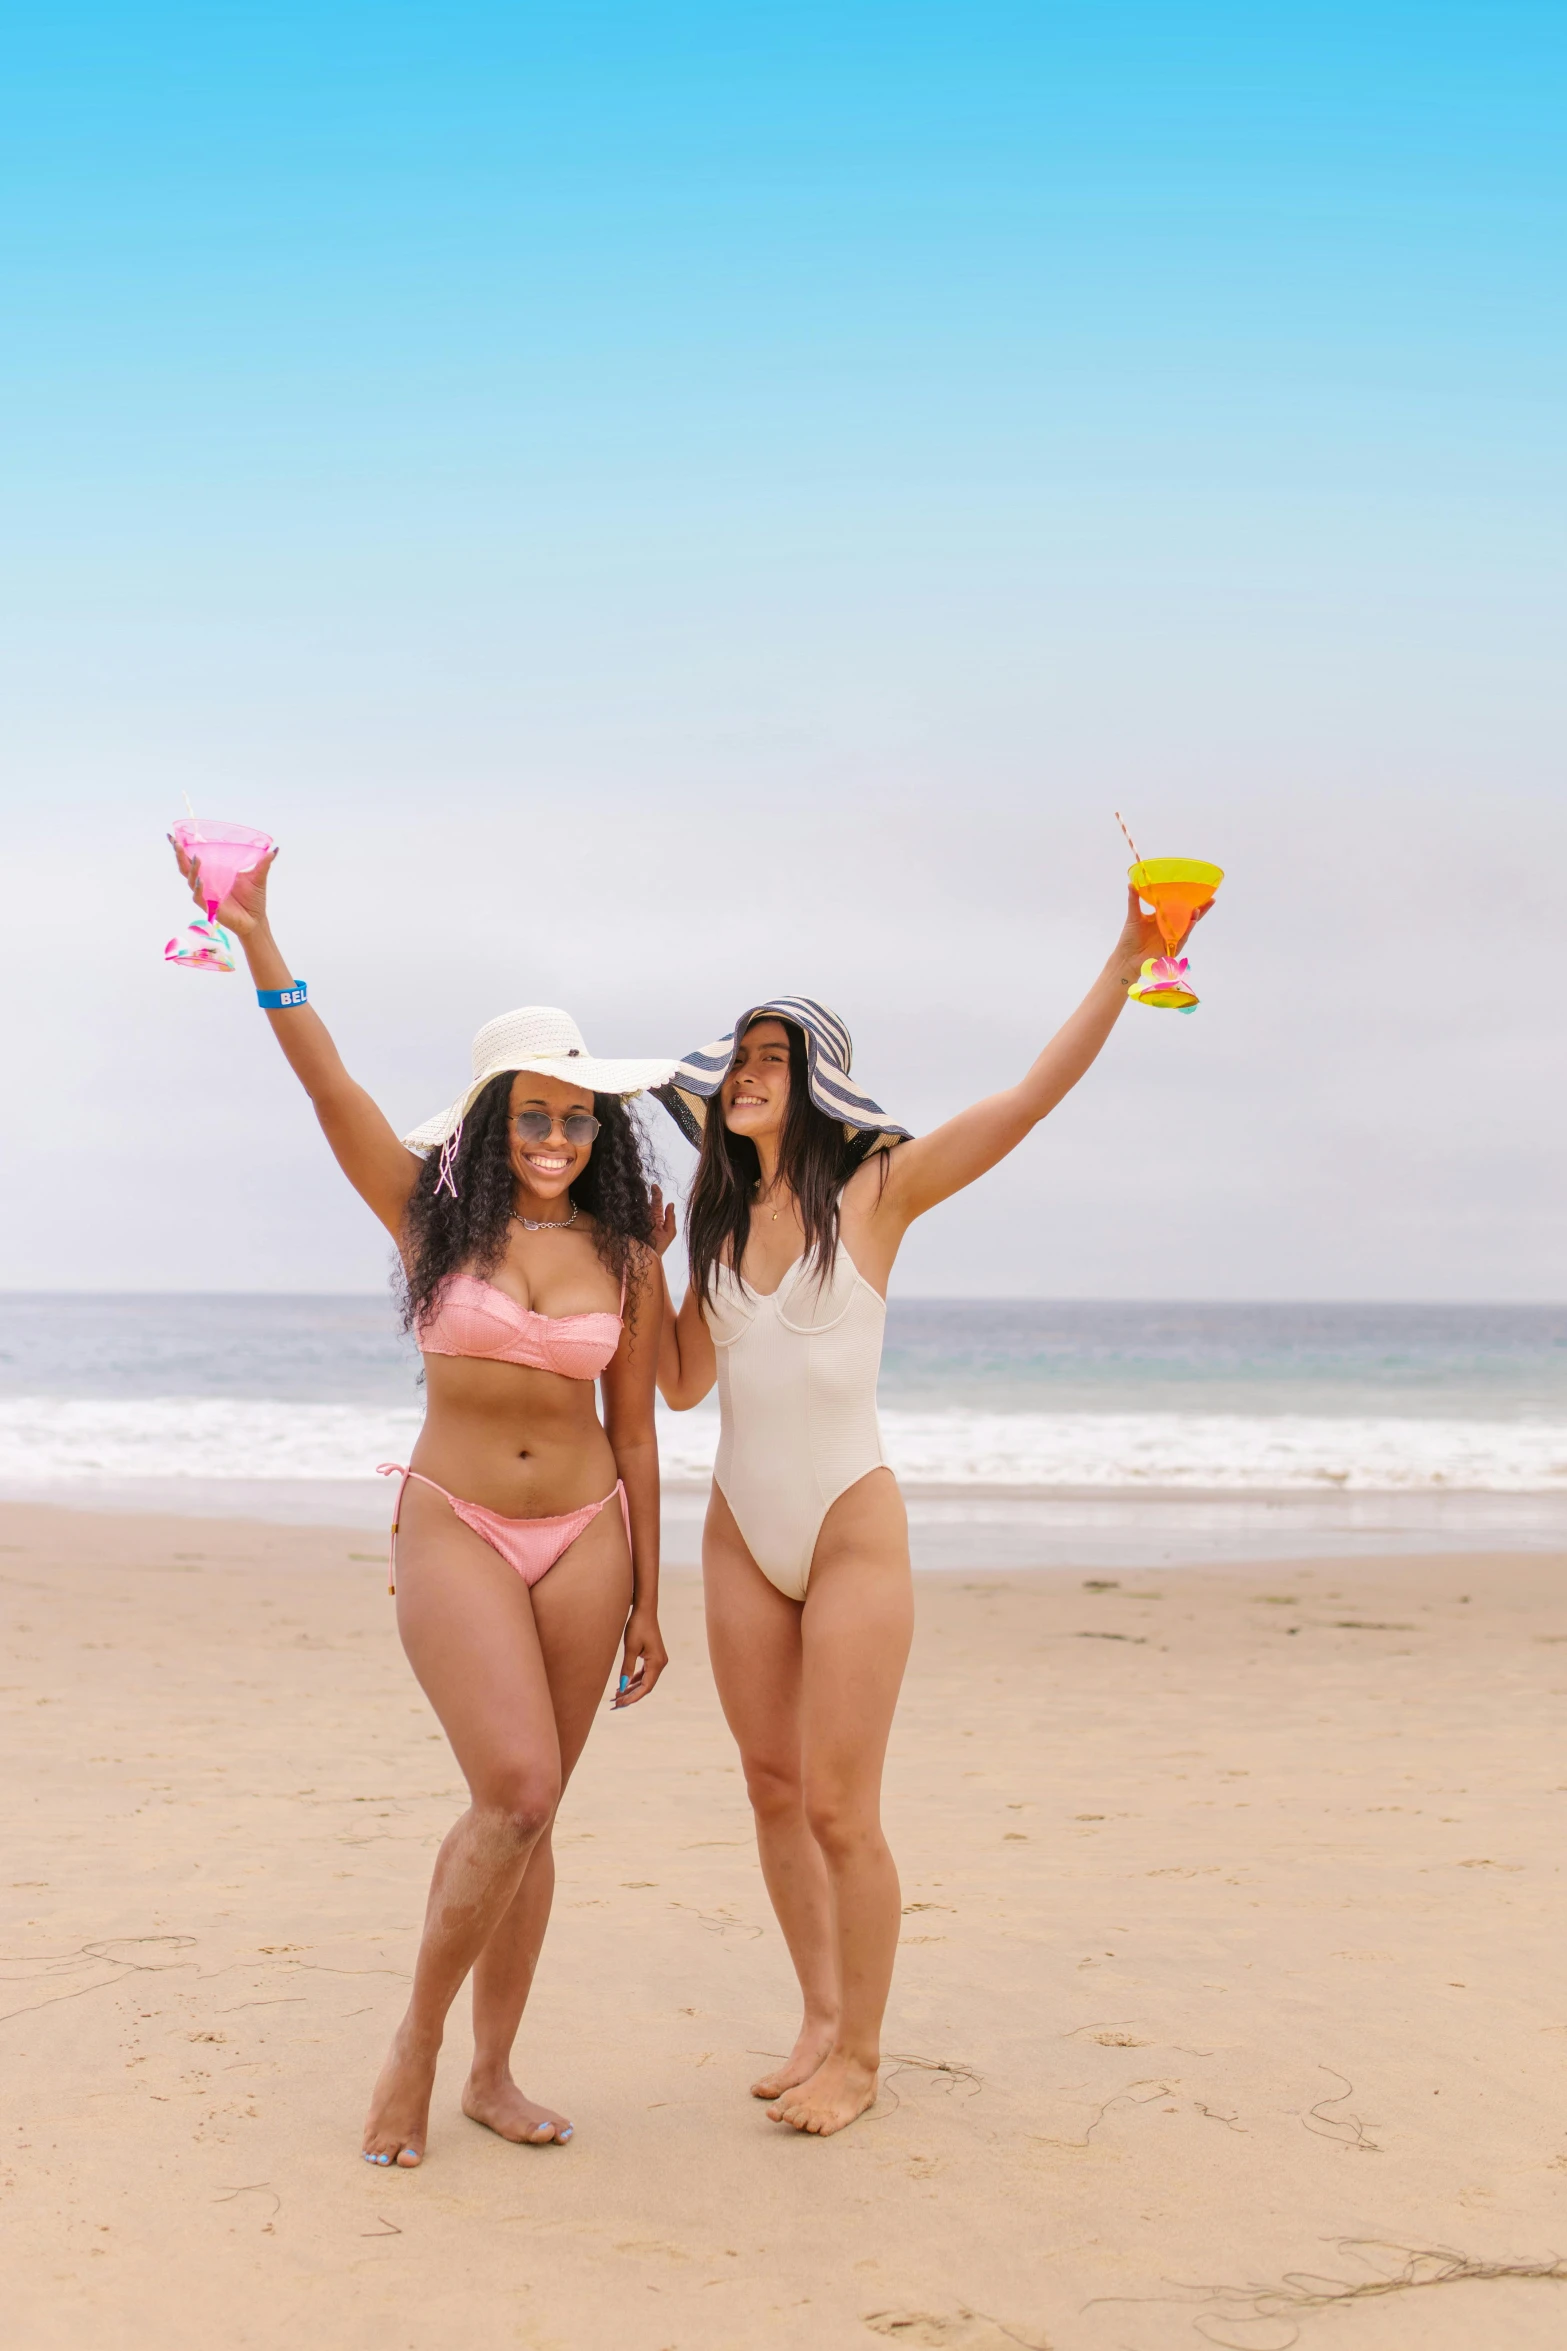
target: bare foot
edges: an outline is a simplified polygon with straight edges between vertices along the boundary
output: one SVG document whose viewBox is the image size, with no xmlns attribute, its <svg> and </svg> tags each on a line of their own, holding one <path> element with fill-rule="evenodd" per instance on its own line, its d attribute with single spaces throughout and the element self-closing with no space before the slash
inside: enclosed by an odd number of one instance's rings
<svg viewBox="0 0 1567 2351">
<path fill-rule="evenodd" d="M 803 2024 L 792 2051 L 783 2062 L 751 2085 L 750 2095 L 761 2100 L 775 2100 L 784 2092 L 809 2080 L 830 2051 L 833 2039 L 833 2026 L 807 2022 Z"/>
<path fill-rule="evenodd" d="M 571 2139 L 574 2127 L 566 2118 L 527 2099 L 508 2074 L 498 2081 L 480 2082 L 470 2075 L 462 2097 L 463 2113 L 510 2141 L 521 2144 L 565 2144 Z"/>
<path fill-rule="evenodd" d="M 801 2132 L 828 2136 L 847 2126 L 875 2104 L 878 2092 L 878 2069 L 846 2054 L 831 2052 L 806 2082 L 782 2095 L 768 2110 L 769 2118 L 785 2122 Z"/>
<path fill-rule="evenodd" d="M 426 2144 L 429 2107 L 439 2046 L 416 2041 L 404 2025 L 397 2032 L 373 2092 L 363 2143 L 364 2160 L 377 2164 L 413 2168 L 422 2161 Z"/>
</svg>

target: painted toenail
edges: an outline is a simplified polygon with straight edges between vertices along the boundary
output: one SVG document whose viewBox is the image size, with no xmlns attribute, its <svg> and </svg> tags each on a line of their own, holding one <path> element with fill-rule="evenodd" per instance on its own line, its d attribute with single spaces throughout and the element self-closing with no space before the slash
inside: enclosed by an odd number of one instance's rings
<svg viewBox="0 0 1567 2351">
<path fill-rule="evenodd" d="M 568 2125 L 558 2133 L 558 2138 L 562 2143 L 573 2136 L 573 2126 Z"/>
</svg>

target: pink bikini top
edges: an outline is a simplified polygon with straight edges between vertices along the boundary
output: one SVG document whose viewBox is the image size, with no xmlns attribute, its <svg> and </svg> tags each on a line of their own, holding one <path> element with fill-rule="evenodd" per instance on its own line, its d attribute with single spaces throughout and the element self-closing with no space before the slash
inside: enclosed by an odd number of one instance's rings
<svg viewBox="0 0 1567 2351">
<path fill-rule="evenodd" d="M 625 1286 L 622 1282 L 621 1313 L 593 1312 L 552 1318 L 521 1306 L 493 1284 L 458 1274 L 447 1279 L 431 1312 L 419 1326 L 418 1339 L 423 1352 L 500 1361 L 585 1380 L 596 1379 L 613 1358 L 622 1336 Z"/>
</svg>

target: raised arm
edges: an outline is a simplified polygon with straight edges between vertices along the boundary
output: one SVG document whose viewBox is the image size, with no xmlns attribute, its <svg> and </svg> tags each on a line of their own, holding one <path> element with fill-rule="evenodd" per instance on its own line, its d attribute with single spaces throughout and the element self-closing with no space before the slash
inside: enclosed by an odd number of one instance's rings
<svg viewBox="0 0 1567 2351">
<path fill-rule="evenodd" d="M 690 1410 L 710 1392 L 716 1381 L 716 1357 L 712 1338 L 690 1286 L 678 1311 L 674 1307 L 662 1261 L 676 1235 L 674 1206 L 664 1204 L 660 1190 L 655 1187 L 655 1244 L 660 1258 L 659 1275 L 663 1313 L 657 1373 L 658 1391 L 671 1410 Z"/>
<path fill-rule="evenodd" d="M 329 1033 L 316 1011 L 308 1003 L 268 1012 L 266 1016 L 288 1062 L 308 1094 L 329 1145 L 348 1180 L 395 1238 L 400 1237 L 406 1206 L 423 1162 L 403 1145 L 370 1095 L 348 1075 Z M 240 876 L 218 910 L 217 920 L 240 940 L 255 985 L 262 989 L 289 989 L 295 977 L 271 933 L 267 912 L 267 885 L 276 850 L 252 873 Z M 205 904 L 199 884 L 199 864 L 175 845 L 176 859 L 198 905 Z"/>
<path fill-rule="evenodd" d="M 1100 1053 L 1126 1002 L 1126 991 L 1146 958 L 1165 952 L 1154 917 L 1144 913 L 1136 888 L 1129 888 L 1126 921 L 1115 949 L 1085 998 L 1051 1039 L 1019 1084 L 982 1100 L 938 1128 L 892 1151 L 884 1187 L 878 1192 L 881 1171 L 862 1170 L 853 1181 L 862 1188 L 874 1222 L 902 1226 L 977 1180 L 1009 1154 L 1082 1078 Z"/>
</svg>

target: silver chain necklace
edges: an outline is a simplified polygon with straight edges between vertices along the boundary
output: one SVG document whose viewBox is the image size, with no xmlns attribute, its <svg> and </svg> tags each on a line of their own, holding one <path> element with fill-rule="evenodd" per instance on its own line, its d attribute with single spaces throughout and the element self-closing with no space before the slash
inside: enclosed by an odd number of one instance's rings
<svg viewBox="0 0 1567 2351">
<path fill-rule="evenodd" d="M 512 1212 L 513 1220 L 521 1223 L 526 1231 L 568 1230 L 578 1220 L 578 1205 L 573 1201 L 570 1215 L 564 1220 L 533 1220 L 516 1211 Z"/>
</svg>

